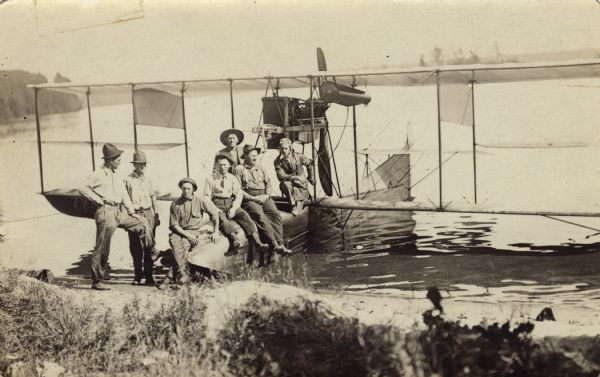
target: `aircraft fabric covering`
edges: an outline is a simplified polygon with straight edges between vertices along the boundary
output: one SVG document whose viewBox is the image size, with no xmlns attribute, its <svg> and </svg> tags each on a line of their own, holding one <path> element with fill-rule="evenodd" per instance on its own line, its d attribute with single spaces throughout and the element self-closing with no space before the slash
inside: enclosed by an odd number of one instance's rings
<svg viewBox="0 0 600 377">
<path fill-rule="evenodd" d="M 184 128 L 182 112 L 182 102 L 181 97 L 167 92 L 151 88 L 141 88 L 134 91 L 135 105 L 136 123 L 141 125 L 156 126 L 174 128 Z"/>
<path fill-rule="evenodd" d="M 450 84 L 440 83 L 440 119 L 444 122 L 468 126 L 473 126 L 474 121 L 473 117 L 471 85 L 467 84 Z"/>
</svg>

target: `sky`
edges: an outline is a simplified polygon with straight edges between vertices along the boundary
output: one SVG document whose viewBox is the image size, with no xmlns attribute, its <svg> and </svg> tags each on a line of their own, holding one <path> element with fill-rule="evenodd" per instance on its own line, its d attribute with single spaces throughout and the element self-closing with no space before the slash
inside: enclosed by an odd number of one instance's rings
<svg viewBox="0 0 600 377">
<path fill-rule="evenodd" d="M 507 1 L 437 1 L 431 0 L 379 1 L 275 1 L 92 0 L 9 0 L 0 5 L 0 69 L 21 69 L 43 73 L 52 78 L 56 72 L 83 83 L 147 81 L 298 74 L 316 71 L 316 46 L 324 48 L 330 70 L 345 71 L 388 66 L 417 64 L 421 55 L 429 56 L 434 47 L 438 47 L 450 54 L 461 49 L 466 53 L 473 51 L 482 56 L 524 54 L 600 48 L 600 4 L 597 0 Z"/>
</svg>

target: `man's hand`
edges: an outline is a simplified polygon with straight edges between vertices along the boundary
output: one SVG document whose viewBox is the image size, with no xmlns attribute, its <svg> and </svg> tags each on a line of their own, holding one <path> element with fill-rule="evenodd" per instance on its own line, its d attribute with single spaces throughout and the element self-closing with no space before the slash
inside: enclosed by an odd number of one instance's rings
<svg viewBox="0 0 600 377">
<path fill-rule="evenodd" d="M 254 197 L 256 202 L 263 204 L 269 197 L 268 195 L 264 194 L 260 195 L 258 195 Z"/>
<path fill-rule="evenodd" d="M 100 205 L 109 205 L 113 206 L 117 205 L 117 203 L 111 200 L 104 198 L 103 199 L 103 203 Z"/>
<path fill-rule="evenodd" d="M 237 208 L 233 207 L 231 207 L 227 212 L 227 217 L 228 219 L 232 219 L 234 217 L 237 210 Z"/>
<path fill-rule="evenodd" d="M 160 224 L 159 214 L 157 213 L 155 213 L 154 217 L 155 223 L 155 227 L 158 227 Z"/>
<path fill-rule="evenodd" d="M 193 247 L 195 247 L 198 243 L 198 239 L 194 236 L 191 234 L 186 232 L 185 236 L 188 240 L 192 246 Z"/>
<path fill-rule="evenodd" d="M 212 243 L 217 243 L 219 241 L 220 237 L 220 236 L 219 232 L 214 232 L 210 234 L 209 235 L 209 239 L 210 239 Z"/>
</svg>

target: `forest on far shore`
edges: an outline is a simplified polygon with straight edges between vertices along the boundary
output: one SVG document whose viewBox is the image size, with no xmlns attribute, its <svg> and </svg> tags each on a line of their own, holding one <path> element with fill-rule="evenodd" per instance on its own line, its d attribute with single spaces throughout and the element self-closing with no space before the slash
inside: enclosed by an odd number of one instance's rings
<svg viewBox="0 0 600 377">
<path fill-rule="evenodd" d="M 0 75 L 0 124 L 7 123 L 19 119 L 26 119 L 30 114 L 35 114 L 34 91 L 32 88 L 28 88 L 27 85 L 34 84 L 48 83 L 48 79 L 43 75 L 39 73 L 33 73 L 21 70 L 3 70 Z M 38 99 L 38 107 L 40 115 L 77 111 L 82 108 L 82 104 L 77 96 L 73 94 L 54 92 L 56 91 L 45 91 Z M 70 82 L 70 80 L 59 73 L 56 73 L 53 83 Z"/>
</svg>

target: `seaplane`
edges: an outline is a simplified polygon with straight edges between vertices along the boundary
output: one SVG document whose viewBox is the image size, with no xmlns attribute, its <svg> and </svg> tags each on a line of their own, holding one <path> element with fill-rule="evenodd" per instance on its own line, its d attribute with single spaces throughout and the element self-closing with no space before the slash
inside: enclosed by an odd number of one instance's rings
<svg viewBox="0 0 600 377">
<path fill-rule="evenodd" d="M 124 83 L 101 83 L 79 84 L 71 83 L 30 85 L 34 93 L 41 194 L 59 211 L 72 216 L 93 218 L 93 205 L 84 198 L 75 187 L 48 187 L 44 161 L 44 150 L 48 144 L 59 142 L 44 140 L 44 117 L 40 108 L 40 97 L 56 95 L 76 97 L 84 106 L 80 112 L 87 110 L 87 119 L 78 116 L 78 121 L 86 121 L 90 139 L 84 142 L 91 151 L 90 169 L 96 168 L 98 142 L 93 122 L 95 110 L 91 103 L 95 97 L 109 98 L 104 104 L 129 106 L 129 121 L 134 143 L 116 143 L 119 147 L 157 151 L 157 155 L 176 149 L 184 154 L 183 172 L 189 177 L 191 164 L 190 150 L 207 148 L 206 140 L 201 147 L 189 144 L 189 101 L 193 98 L 203 98 L 218 95 L 221 100 L 228 97 L 230 128 L 236 128 L 234 99 L 238 93 L 246 93 L 262 103 L 259 125 L 243 131 L 256 134 L 255 144 L 267 150 L 276 149 L 281 138 L 286 137 L 292 140 L 296 148 L 312 158 L 312 164 L 319 177 L 319 188 L 315 185 L 302 213 L 294 217 L 283 197 L 275 198 L 284 222 L 285 243 L 296 252 L 305 250 L 310 211 L 314 208 L 352 210 L 397 211 L 405 215 L 418 211 L 460 213 L 598 217 L 600 213 L 587 211 L 537 211 L 515 208 L 491 208 L 477 201 L 477 157 L 479 153 L 476 135 L 475 89 L 477 85 L 502 83 L 593 78 L 600 78 L 600 59 L 551 64 L 533 64 L 513 63 L 431 67 L 409 69 L 338 73 L 328 72 L 323 51 L 317 48 L 318 71 L 306 75 L 205 79 Z M 385 161 L 374 168 L 365 167 L 367 180 L 359 175 L 359 156 L 364 156 L 367 164 L 375 151 L 360 148 L 357 136 L 357 109 L 372 102 L 371 95 L 358 88 L 430 86 L 435 87 L 435 102 L 437 106 L 437 166 L 430 174 L 437 174 L 439 194 L 437 201 L 419 201 L 411 196 L 411 155 L 417 152 L 402 138 L 398 138 L 399 148 L 378 151 L 388 156 Z M 443 178 L 444 158 L 442 122 L 456 122 L 469 125 L 472 130 L 472 149 L 466 152 L 472 154 L 473 174 L 473 201 L 469 203 L 444 202 Z M 333 106 L 347 107 L 352 113 L 354 172 L 354 186 L 351 194 L 341 192 L 340 175 L 349 175 L 338 170 L 327 112 Z M 216 271 L 231 271 L 242 263 L 252 263 L 256 258 L 248 246 L 236 256 L 225 256 L 227 241 L 223 238 L 220 243 L 201 242 L 189 255 L 188 262 L 194 266 Z M 140 126 L 175 130 L 183 134 L 183 142 L 143 143 L 140 139 Z M 446 87 L 459 87 L 464 96 L 449 95 Z M 176 200 L 172 193 L 160 193 L 159 200 Z M 301 99 L 299 91 L 307 91 Z M 559 145 L 541 145 L 538 147 L 551 147 Z M 264 159 L 265 167 L 272 163 Z M 52 160 L 53 167 L 61 163 Z M 111 95 L 119 90 L 121 96 Z"/>
</svg>

